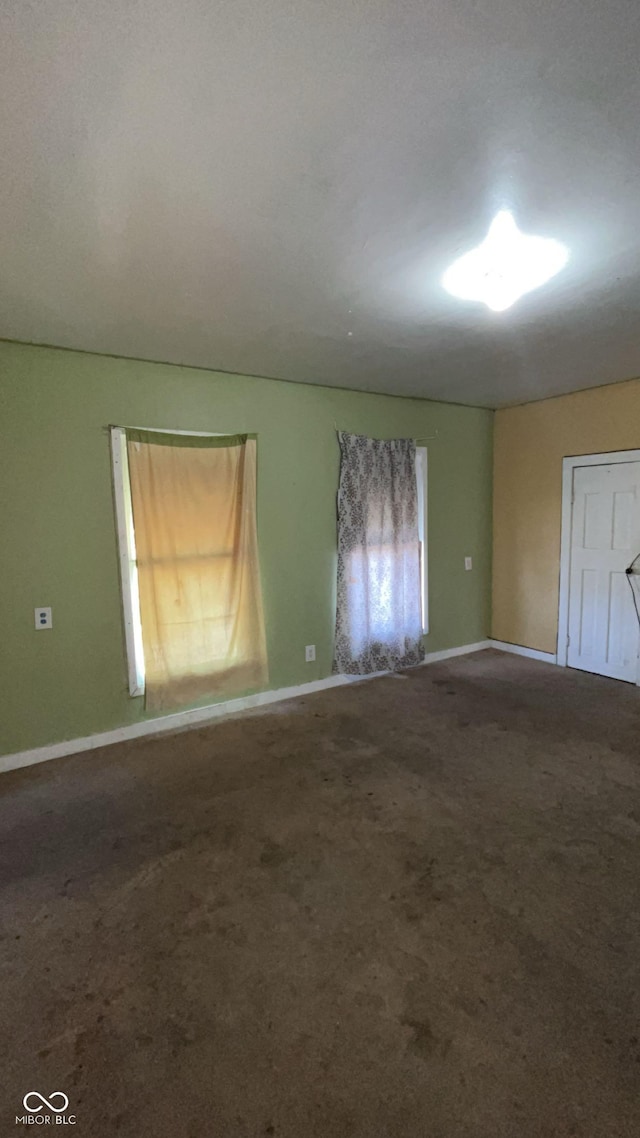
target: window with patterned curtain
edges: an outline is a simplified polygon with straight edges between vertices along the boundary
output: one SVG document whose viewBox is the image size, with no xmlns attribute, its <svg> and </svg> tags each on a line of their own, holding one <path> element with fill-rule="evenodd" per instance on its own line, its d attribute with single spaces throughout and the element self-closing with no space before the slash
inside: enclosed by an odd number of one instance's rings
<svg viewBox="0 0 640 1138">
<path fill-rule="evenodd" d="M 338 496 L 338 540 L 337 603 L 334 672 L 362 674 L 405 667 L 421 662 L 424 657 L 422 641 L 422 576 L 416 476 L 416 443 L 409 439 L 377 440 L 338 431 L 341 454 L 340 478 Z"/>
</svg>

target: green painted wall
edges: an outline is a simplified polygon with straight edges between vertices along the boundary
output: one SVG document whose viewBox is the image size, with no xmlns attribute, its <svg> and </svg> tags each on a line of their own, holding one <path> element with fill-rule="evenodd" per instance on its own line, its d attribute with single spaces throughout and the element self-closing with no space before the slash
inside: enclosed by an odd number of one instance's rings
<svg viewBox="0 0 640 1138">
<path fill-rule="evenodd" d="M 340 460 L 334 426 L 375 436 L 438 436 L 429 441 L 429 509 L 430 633 L 425 643 L 428 651 L 479 641 L 489 635 L 490 603 L 492 413 L 485 410 L 104 357 L 12 343 L 0 343 L 0 466 L 3 474 L 0 513 L 2 553 L 0 690 L 2 694 L 1 754 L 102 731 L 144 718 L 143 701 L 128 696 L 110 469 L 109 424 L 258 434 L 258 524 L 272 689 L 328 676 L 331 672 L 335 585 L 336 541 L 335 498 Z M 37 604 L 53 606 L 53 630 L 35 631 L 32 611 Z M 304 644 L 317 644 L 317 662 L 305 664 Z M 474 556 L 474 572 L 464 572 L 464 554 Z"/>
</svg>

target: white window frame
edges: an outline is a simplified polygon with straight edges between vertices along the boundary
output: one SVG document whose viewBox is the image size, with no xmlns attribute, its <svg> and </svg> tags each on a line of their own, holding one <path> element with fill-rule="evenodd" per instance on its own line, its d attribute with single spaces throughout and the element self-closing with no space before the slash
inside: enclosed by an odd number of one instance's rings
<svg viewBox="0 0 640 1138">
<path fill-rule="evenodd" d="M 145 690 L 145 669 L 139 599 L 137 563 L 125 428 L 112 427 L 110 431 L 111 441 L 113 487 L 117 529 L 120 575 L 128 675 L 129 694 L 133 697 L 143 695 Z"/>
<path fill-rule="evenodd" d="M 418 515 L 418 530 L 421 552 L 421 591 L 422 631 L 423 635 L 427 635 L 429 631 L 428 561 L 428 447 L 416 445 L 416 472 Z"/>
</svg>

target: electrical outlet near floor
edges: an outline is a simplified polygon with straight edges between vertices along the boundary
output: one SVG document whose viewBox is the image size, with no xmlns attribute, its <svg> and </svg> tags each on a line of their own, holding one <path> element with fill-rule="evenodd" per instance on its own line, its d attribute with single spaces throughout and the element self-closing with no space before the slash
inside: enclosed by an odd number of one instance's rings
<svg viewBox="0 0 640 1138">
<path fill-rule="evenodd" d="M 467 571 L 472 570 L 473 566 L 472 559 L 472 557 L 468 556 L 466 556 L 464 560 L 465 560 L 465 570 Z"/>
<path fill-rule="evenodd" d="M 35 629 L 52 629 L 52 611 L 51 607 L 38 607 L 34 609 L 35 621 Z"/>
<path fill-rule="evenodd" d="M 306 645 L 305 648 L 305 662 L 311 662 L 315 661 L 316 657 L 316 650 L 315 645 Z"/>
</svg>

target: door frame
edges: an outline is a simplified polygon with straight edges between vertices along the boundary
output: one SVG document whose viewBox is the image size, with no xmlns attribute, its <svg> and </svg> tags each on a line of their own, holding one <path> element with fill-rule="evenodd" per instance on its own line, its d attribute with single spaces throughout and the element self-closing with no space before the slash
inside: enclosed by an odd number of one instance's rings
<svg viewBox="0 0 640 1138">
<path fill-rule="evenodd" d="M 557 665 L 567 667 L 569 616 L 569 596 L 573 499 L 573 487 L 574 469 L 578 467 L 606 465 L 640 461 L 640 449 L 610 452 L 564 457 L 562 463 L 562 506 L 559 601 L 557 648 Z M 636 677 L 636 685 L 640 687 L 640 656 L 639 656 Z"/>
</svg>

